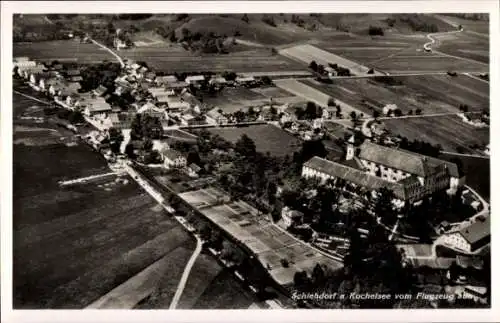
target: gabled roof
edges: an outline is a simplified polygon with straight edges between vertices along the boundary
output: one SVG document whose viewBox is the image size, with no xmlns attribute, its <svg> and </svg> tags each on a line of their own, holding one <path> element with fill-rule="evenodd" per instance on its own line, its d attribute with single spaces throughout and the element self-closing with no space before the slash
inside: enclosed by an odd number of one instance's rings
<svg viewBox="0 0 500 323">
<path fill-rule="evenodd" d="M 196 164 L 194 163 L 193 163 L 189 165 L 189 168 L 196 172 L 199 172 L 202 168 Z"/>
<path fill-rule="evenodd" d="M 71 76 L 76 76 L 80 75 L 80 70 L 76 69 L 73 69 L 66 71 L 66 75 Z"/>
<path fill-rule="evenodd" d="M 194 81 L 201 81 L 205 80 L 205 77 L 202 75 L 193 75 L 191 76 L 187 76 L 185 80 L 185 81 L 189 83 L 189 82 Z"/>
<path fill-rule="evenodd" d="M 157 76 L 155 80 L 156 82 L 161 84 L 170 83 L 174 83 L 178 81 L 177 77 L 174 75 L 168 75 L 164 76 Z"/>
<path fill-rule="evenodd" d="M 145 104 L 138 110 L 138 113 L 155 112 L 164 112 L 163 110 L 157 107 L 153 104 L 150 102 L 149 102 Z"/>
<path fill-rule="evenodd" d="M 364 187 L 370 190 L 378 190 L 384 187 L 393 191 L 396 197 L 402 200 L 406 200 L 407 198 L 404 186 L 400 183 L 395 183 L 387 181 L 379 177 L 371 175 L 357 169 L 346 166 L 336 162 L 331 161 L 315 156 L 305 163 L 303 165 L 318 171 L 329 175 L 333 177 L 341 178 L 347 181 Z"/>
<path fill-rule="evenodd" d="M 174 89 L 185 88 L 189 86 L 187 82 L 181 81 L 177 81 L 173 82 L 169 82 L 165 84 L 166 88 L 170 89 Z"/>
<path fill-rule="evenodd" d="M 457 164 L 426 156 L 400 149 L 396 149 L 376 144 L 366 139 L 359 147 L 360 152 L 358 157 L 369 161 L 419 176 L 426 177 L 438 170 L 440 165 L 445 165 L 447 168 L 450 175 L 454 177 L 459 177 Z"/>
<path fill-rule="evenodd" d="M 488 215 L 483 221 L 477 220 L 469 226 L 463 228 L 459 231 L 462 236 L 471 244 L 473 244 L 481 240 L 490 236 L 490 216 Z"/>
<path fill-rule="evenodd" d="M 170 160 L 174 160 L 181 157 L 184 157 L 183 154 L 173 149 L 163 149 L 161 152 L 161 153 L 164 157 L 169 159 Z"/>
</svg>

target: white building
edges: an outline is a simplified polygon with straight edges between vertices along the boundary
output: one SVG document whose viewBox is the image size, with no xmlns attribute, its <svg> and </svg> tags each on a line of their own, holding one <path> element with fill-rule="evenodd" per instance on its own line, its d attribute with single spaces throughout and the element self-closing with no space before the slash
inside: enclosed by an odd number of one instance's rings
<svg viewBox="0 0 500 323">
<path fill-rule="evenodd" d="M 186 167 L 187 163 L 186 157 L 185 157 L 179 152 L 175 150 L 171 149 L 165 149 L 161 151 L 164 161 L 164 166 L 167 168 L 182 168 Z"/>
<path fill-rule="evenodd" d="M 287 228 L 288 228 L 301 223 L 303 218 L 303 213 L 299 211 L 289 209 L 288 207 L 284 207 L 282 210 L 281 215 L 284 223 Z"/>
<path fill-rule="evenodd" d="M 457 165 L 453 163 L 401 150 L 378 145 L 366 140 L 359 147 L 355 146 L 353 137 L 351 137 L 347 145 L 346 160 L 344 164 L 327 160 L 319 157 L 314 157 L 303 165 L 302 177 L 316 177 L 322 180 L 341 178 L 352 184 L 363 187 L 372 191 L 376 191 L 384 187 L 393 191 L 397 199 L 414 203 L 435 192 L 449 188 L 455 189 L 464 183 L 465 177 L 459 173 Z"/>
<path fill-rule="evenodd" d="M 190 76 L 186 77 L 185 82 L 189 84 L 196 84 L 204 81 L 205 79 L 206 78 L 202 75 L 192 75 L 194 76 Z"/>
<path fill-rule="evenodd" d="M 483 220 L 478 219 L 473 223 L 460 229 L 447 232 L 443 236 L 443 243 L 453 248 L 466 253 L 472 253 L 488 244 L 490 241 L 490 216 L 486 216 Z"/>
<path fill-rule="evenodd" d="M 227 124 L 228 122 L 228 118 L 221 114 L 218 110 L 218 108 L 213 108 L 213 109 L 207 112 L 206 115 L 206 119 L 207 123 L 214 124 Z"/>
</svg>

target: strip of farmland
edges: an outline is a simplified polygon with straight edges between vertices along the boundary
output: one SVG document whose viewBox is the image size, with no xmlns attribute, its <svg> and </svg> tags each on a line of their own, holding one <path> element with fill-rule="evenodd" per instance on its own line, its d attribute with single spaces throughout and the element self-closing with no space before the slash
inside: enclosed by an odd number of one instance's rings
<svg viewBox="0 0 500 323">
<path fill-rule="evenodd" d="M 166 73 L 181 72 L 216 72 L 233 71 L 241 73 L 247 73 L 260 72 L 270 76 L 277 73 L 268 71 L 299 71 L 305 67 L 294 61 L 278 55 L 273 55 L 270 50 L 261 49 L 217 55 L 198 55 L 177 47 L 163 47 L 136 48 L 128 50 L 123 50 L 119 52 L 120 56 L 133 60 L 146 61 L 148 65 L 157 71 L 161 71 Z"/>
<path fill-rule="evenodd" d="M 394 74 L 414 73 L 421 72 L 445 72 L 449 71 L 464 72 L 488 72 L 488 66 L 479 63 L 475 64 L 470 61 L 462 60 L 458 58 L 443 56 L 422 56 L 418 55 L 410 59 L 407 57 L 391 57 L 393 58 L 374 63 L 374 67 L 380 70 Z"/>
<path fill-rule="evenodd" d="M 287 48 L 280 50 L 279 53 L 284 56 L 304 63 L 308 65 L 311 61 L 315 61 L 319 64 L 326 66 L 329 64 L 337 64 L 342 67 L 350 69 L 352 73 L 356 75 L 365 74 L 369 71 L 369 68 L 347 59 L 318 48 L 308 44 L 306 45 L 300 45 Z"/>
<path fill-rule="evenodd" d="M 387 127 L 392 133 L 401 135 L 411 140 L 421 140 L 435 144 L 439 144 L 447 151 L 456 151 L 458 147 L 462 147 L 468 153 L 478 153 L 468 147 L 471 145 L 476 144 L 483 146 L 489 142 L 489 128 L 485 128 L 479 129 L 464 123 L 457 116 L 440 116 L 438 117 L 399 119 L 383 120 Z"/>
<path fill-rule="evenodd" d="M 311 82 L 306 84 L 296 80 L 292 79 L 286 79 L 282 80 L 276 80 L 275 82 L 276 86 L 305 99 L 305 100 L 313 102 L 320 106 L 324 107 L 328 106 L 328 100 L 333 97 L 325 93 L 310 86 Z M 339 104 L 344 114 L 347 115 L 352 111 L 354 111 L 358 114 L 363 112 L 344 102 L 334 97 L 335 102 Z"/>
<path fill-rule="evenodd" d="M 92 43 L 82 43 L 72 40 L 68 40 L 64 41 L 53 41 L 26 43 L 14 43 L 13 48 L 13 56 L 25 56 L 38 61 L 45 61 L 49 62 L 56 60 L 63 62 L 77 62 L 81 64 L 89 64 L 100 63 L 105 60 L 111 61 L 115 61 L 115 58 L 106 50 Z"/>
</svg>

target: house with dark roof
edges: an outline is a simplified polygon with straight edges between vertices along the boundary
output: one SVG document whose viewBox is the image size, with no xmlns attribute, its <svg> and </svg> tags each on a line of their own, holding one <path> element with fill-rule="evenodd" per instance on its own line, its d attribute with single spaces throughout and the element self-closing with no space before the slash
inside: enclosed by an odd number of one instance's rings
<svg viewBox="0 0 500 323">
<path fill-rule="evenodd" d="M 376 176 L 371 175 L 361 170 L 336 162 L 315 156 L 302 165 L 302 177 L 309 178 L 319 178 L 323 183 L 330 179 L 342 179 L 351 184 L 363 187 L 371 191 L 377 191 L 384 187 L 392 190 L 397 198 L 404 201 L 408 200 L 409 196 L 407 196 L 404 185 L 400 183 L 393 183 Z"/>
<path fill-rule="evenodd" d="M 488 216 L 477 220 L 471 224 L 455 230 L 447 232 L 443 235 L 443 240 L 444 244 L 455 249 L 457 249 L 465 253 L 472 253 L 489 244 L 491 236 L 490 233 L 491 228 L 490 225 L 490 216 Z"/>
<path fill-rule="evenodd" d="M 357 186 L 361 186 L 371 191 L 377 191 L 384 187 L 392 191 L 397 199 L 403 202 L 414 203 L 435 192 L 447 189 L 455 190 L 458 186 L 463 184 L 464 180 L 460 173 L 456 164 L 398 149 L 378 145 L 366 140 L 361 145 L 356 145 L 356 142 L 352 136 L 347 143 L 346 160 L 341 163 L 330 161 L 319 157 L 315 157 L 303 164 L 302 177 L 315 177 L 324 181 L 339 178 Z"/>
</svg>

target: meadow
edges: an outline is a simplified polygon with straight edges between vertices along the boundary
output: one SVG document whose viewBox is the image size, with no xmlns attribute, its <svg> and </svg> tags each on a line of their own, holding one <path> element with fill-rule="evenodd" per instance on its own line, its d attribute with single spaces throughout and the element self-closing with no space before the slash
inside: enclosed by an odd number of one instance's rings
<svg viewBox="0 0 500 323">
<path fill-rule="evenodd" d="M 239 140 L 242 135 L 245 134 L 252 139 L 255 143 L 257 150 L 264 153 L 268 151 L 271 155 L 278 156 L 290 155 L 299 150 L 301 146 L 300 140 L 277 127 L 270 125 L 253 125 L 253 126 L 229 128 L 210 128 L 209 131 L 214 134 L 216 134 L 229 141 L 234 143 Z"/>
</svg>

